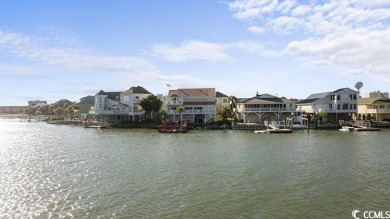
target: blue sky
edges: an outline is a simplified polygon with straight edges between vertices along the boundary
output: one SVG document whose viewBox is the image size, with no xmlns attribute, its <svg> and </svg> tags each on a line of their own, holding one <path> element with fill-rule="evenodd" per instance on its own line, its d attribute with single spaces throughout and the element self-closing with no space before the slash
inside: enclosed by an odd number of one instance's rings
<svg viewBox="0 0 390 219">
<path fill-rule="evenodd" d="M 293 98 L 305 98 L 312 93 L 326 92 L 345 87 L 353 88 L 357 81 L 363 81 L 362 93 L 377 90 L 390 92 L 390 0 L 297 1 L 257 0 L 195 0 L 191 1 L 167 0 L 163 1 L 153 0 L 132 1 L 122 0 L 109 1 L 105 0 L 84 1 L 64 0 L 49 1 L 1 0 L 0 8 L 0 105 L 26 105 L 28 100 L 46 100 L 50 103 L 66 98 L 74 102 L 87 95 L 93 95 L 100 90 L 111 91 L 123 91 L 133 86 L 141 85 L 153 93 L 167 93 L 167 84 L 171 84 L 173 88 L 189 88 L 212 87 L 225 94 L 240 97 L 252 97 L 258 92 Z"/>
</svg>

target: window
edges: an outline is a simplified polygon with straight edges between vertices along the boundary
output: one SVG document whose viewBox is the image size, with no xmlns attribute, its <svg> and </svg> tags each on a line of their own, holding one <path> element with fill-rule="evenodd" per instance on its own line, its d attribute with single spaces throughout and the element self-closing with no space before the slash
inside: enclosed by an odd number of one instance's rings
<svg viewBox="0 0 390 219">
<path fill-rule="evenodd" d="M 337 110 L 340 110 L 340 104 L 337 104 Z"/>
<path fill-rule="evenodd" d="M 356 104 L 353 104 L 353 109 L 356 110 Z"/>
<path fill-rule="evenodd" d="M 355 94 L 353 94 L 353 100 L 356 100 L 357 99 L 357 95 Z"/>
<path fill-rule="evenodd" d="M 340 95 L 337 95 L 337 100 L 340 100 Z"/>
<path fill-rule="evenodd" d="M 331 95 L 331 100 L 335 100 L 335 95 Z"/>
<path fill-rule="evenodd" d="M 227 99 L 223 99 L 223 103 L 227 103 L 228 102 Z"/>
<path fill-rule="evenodd" d="M 329 104 L 329 109 L 332 109 L 332 104 Z"/>
</svg>

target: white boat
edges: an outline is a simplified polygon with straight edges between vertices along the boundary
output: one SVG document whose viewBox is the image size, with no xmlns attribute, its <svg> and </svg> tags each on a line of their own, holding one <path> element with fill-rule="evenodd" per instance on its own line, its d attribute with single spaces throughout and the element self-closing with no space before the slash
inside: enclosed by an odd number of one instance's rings
<svg viewBox="0 0 390 219">
<path fill-rule="evenodd" d="M 341 130 L 340 128 L 339 131 L 343 131 L 348 132 L 354 131 L 354 127 L 350 126 L 342 126 Z"/>
</svg>

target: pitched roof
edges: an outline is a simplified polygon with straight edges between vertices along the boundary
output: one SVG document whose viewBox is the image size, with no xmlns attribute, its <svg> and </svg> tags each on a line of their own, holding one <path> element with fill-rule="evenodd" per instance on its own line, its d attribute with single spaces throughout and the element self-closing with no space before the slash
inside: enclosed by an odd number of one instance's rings
<svg viewBox="0 0 390 219">
<path fill-rule="evenodd" d="M 128 90 L 121 93 L 122 94 L 126 95 L 127 94 L 131 94 L 135 93 L 136 94 L 153 94 L 141 86 L 136 86 L 138 87 L 132 87 Z"/>
<path fill-rule="evenodd" d="M 95 97 L 93 96 L 88 96 L 80 98 L 80 102 L 76 104 L 79 105 L 94 105 L 95 101 Z"/>
<path fill-rule="evenodd" d="M 322 98 L 313 98 L 311 99 L 306 99 L 299 102 L 296 104 L 309 104 L 314 102 Z"/>
<path fill-rule="evenodd" d="M 191 97 L 216 97 L 216 95 L 215 88 L 194 88 L 190 89 L 185 89 L 169 90 L 168 96 L 176 95 L 180 96 Z"/>
<path fill-rule="evenodd" d="M 228 97 L 228 96 L 218 91 L 216 93 L 216 97 Z"/>
<path fill-rule="evenodd" d="M 243 99 L 238 103 L 242 103 L 259 104 L 267 104 L 284 103 L 290 103 L 294 102 L 283 98 L 281 98 L 268 94 L 263 94 L 261 95 L 256 95 L 255 97 L 244 99 Z"/>
<path fill-rule="evenodd" d="M 390 99 L 386 98 L 361 98 L 359 99 L 358 100 L 358 105 L 377 104 L 390 104 Z"/>
<path fill-rule="evenodd" d="M 102 90 L 100 91 L 95 95 L 107 95 L 107 99 L 108 98 L 112 100 L 117 101 L 117 99 L 119 96 L 121 92 L 105 92 Z"/>
<path fill-rule="evenodd" d="M 358 92 L 354 90 L 349 88 L 340 88 L 342 89 L 338 89 L 332 92 L 332 93 L 336 93 L 343 90 L 349 90 L 353 91 L 357 93 Z"/>
<path fill-rule="evenodd" d="M 333 92 L 324 92 L 322 93 L 318 93 L 312 94 L 307 98 L 305 99 L 321 99 L 327 96 L 331 93 Z"/>
</svg>

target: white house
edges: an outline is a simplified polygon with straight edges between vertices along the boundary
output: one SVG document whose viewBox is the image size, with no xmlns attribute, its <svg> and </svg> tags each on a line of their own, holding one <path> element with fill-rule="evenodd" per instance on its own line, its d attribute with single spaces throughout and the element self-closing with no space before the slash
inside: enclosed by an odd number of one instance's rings
<svg viewBox="0 0 390 219">
<path fill-rule="evenodd" d="M 328 114 L 327 120 L 334 122 L 338 122 L 338 120 L 351 120 L 353 115 L 356 115 L 357 111 L 357 106 L 358 92 L 349 88 L 342 88 L 332 92 L 328 92 L 312 94 L 307 98 L 296 104 L 297 106 L 297 111 L 315 116 L 317 114 L 322 111 Z"/>
<path fill-rule="evenodd" d="M 145 113 L 140 105 L 141 100 L 152 94 L 140 85 L 136 87 L 132 87 L 128 90 L 123 92 L 105 92 L 102 90 L 95 94 L 95 105 L 91 109 L 89 113 L 93 115 L 94 119 L 103 122 L 117 123 L 123 121 L 137 121 L 143 118 L 144 113 Z"/>
<path fill-rule="evenodd" d="M 169 90 L 169 94 L 162 99 L 164 103 L 163 108 L 166 110 L 169 117 L 168 119 L 175 120 L 180 120 L 185 121 L 191 123 L 205 123 L 210 121 L 215 120 L 217 107 L 224 106 L 228 106 L 228 96 L 221 93 L 215 91 L 215 88 L 192 88 L 188 89 Z M 175 110 L 180 106 L 186 110 L 180 114 L 180 113 Z"/>
<path fill-rule="evenodd" d="M 238 120 L 243 120 L 243 122 L 249 122 L 262 123 L 265 121 L 282 121 L 295 115 L 296 111 L 295 102 L 284 98 L 280 98 L 269 94 L 261 94 L 263 95 L 256 94 L 256 96 L 249 98 L 243 99 L 238 102 L 236 111 Z"/>
</svg>

